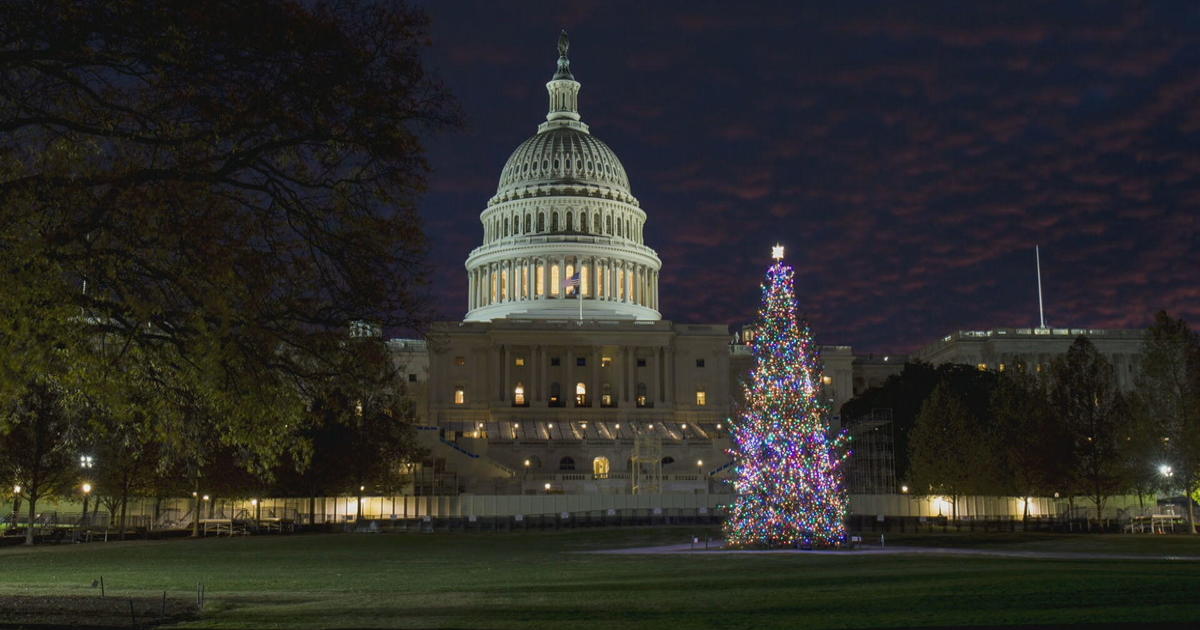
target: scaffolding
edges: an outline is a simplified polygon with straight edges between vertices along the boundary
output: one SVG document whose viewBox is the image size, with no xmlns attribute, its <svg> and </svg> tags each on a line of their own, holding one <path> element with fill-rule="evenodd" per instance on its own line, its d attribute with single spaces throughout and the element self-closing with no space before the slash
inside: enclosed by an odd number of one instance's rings
<svg viewBox="0 0 1200 630">
<path fill-rule="evenodd" d="M 662 492 L 662 439 L 658 435 L 636 435 L 631 460 L 631 478 L 633 494 L 658 494 Z"/>
<path fill-rule="evenodd" d="M 849 459 L 846 480 L 848 492 L 856 494 L 895 494 L 898 490 L 895 471 L 893 420 L 891 409 L 874 409 L 870 414 L 856 418 L 846 424 L 851 437 L 851 448 L 853 453 Z"/>
</svg>

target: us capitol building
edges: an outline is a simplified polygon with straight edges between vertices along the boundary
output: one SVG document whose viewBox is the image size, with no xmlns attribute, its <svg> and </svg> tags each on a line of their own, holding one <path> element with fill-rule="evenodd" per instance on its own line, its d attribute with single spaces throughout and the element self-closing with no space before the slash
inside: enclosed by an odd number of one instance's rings
<svg viewBox="0 0 1200 630">
<path fill-rule="evenodd" d="M 731 471 L 727 427 L 742 376 L 753 366 L 745 338 L 731 336 L 728 324 L 679 324 L 661 319 L 658 287 L 662 260 L 642 239 L 647 215 L 632 192 L 629 177 L 613 149 L 592 134 L 579 112 L 580 83 L 572 75 L 565 32 L 560 39 L 557 69 L 547 84 L 549 109 L 537 132 L 518 146 L 501 169 L 498 188 L 482 212 L 483 243 L 467 256 L 468 310 L 462 322 L 435 322 L 425 339 L 388 341 L 418 403 L 418 435 L 429 454 L 415 476 L 415 494 L 694 493 L 721 491 Z M 823 346 L 824 392 L 835 411 L 852 396 L 900 371 L 906 357 L 855 357 L 848 346 Z"/>
</svg>

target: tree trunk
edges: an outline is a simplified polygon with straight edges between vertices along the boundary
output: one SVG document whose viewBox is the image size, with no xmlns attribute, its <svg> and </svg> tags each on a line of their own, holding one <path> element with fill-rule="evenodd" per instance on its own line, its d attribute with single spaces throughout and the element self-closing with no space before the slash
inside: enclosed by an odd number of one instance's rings
<svg viewBox="0 0 1200 630">
<path fill-rule="evenodd" d="M 193 513 L 192 532 L 191 537 L 199 537 L 200 502 L 199 491 L 199 480 L 197 476 L 194 480 L 193 500 L 192 515 Z"/>
<path fill-rule="evenodd" d="M 315 496 L 309 496 L 309 526 L 315 526 Z"/>
<path fill-rule="evenodd" d="M 356 523 L 362 520 L 362 495 L 361 490 L 356 496 L 356 514 L 355 519 Z"/>
<path fill-rule="evenodd" d="M 1029 507 L 1030 497 L 1026 496 L 1024 499 L 1023 527 L 1024 532 L 1028 530 L 1028 526 L 1029 514 L 1030 512 Z"/>
<path fill-rule="evenodd" d="M 25 535 L 25 545 L 31 545 L 35 544 L 35 524 L 37 495 L 31 490 L 29 494 L 28 505 L 28 524 Z"/>
<path fill-rule="evenodd" d="M 126 530 L 127 502 L 128 498 L 126 493 L 121 499 L 119 524 L 120 530 L 119 539 L 123 541 L 126 540 Z"/>
<path fill-rule="evenodd" d="M 1189 486 L 1185 484 L 1185 499 L 1187 510 L 1189 533 L 1193 535 L 1197 534 L 1196 527 L 1196 517 L 1192 499 L 1192 495 L 1196 489 L 1195 485 Z"/>
</svg>

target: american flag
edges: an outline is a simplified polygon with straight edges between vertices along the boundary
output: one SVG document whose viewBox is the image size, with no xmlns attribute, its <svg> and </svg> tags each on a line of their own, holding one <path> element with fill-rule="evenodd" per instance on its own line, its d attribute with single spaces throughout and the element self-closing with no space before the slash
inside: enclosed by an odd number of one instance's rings
<svg viewBox="0 0 1200 630">
<path fill-rule="evenodd" d="M 575 274 L 563 280 L 563 288 L 576 287 L 580 287 L 580 275 L 578 271 Z"/>
</svg>

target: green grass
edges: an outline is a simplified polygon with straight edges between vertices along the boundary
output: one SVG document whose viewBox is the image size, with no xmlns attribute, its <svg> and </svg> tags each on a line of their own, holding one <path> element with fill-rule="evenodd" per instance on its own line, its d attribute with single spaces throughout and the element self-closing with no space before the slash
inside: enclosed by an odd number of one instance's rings
<svg viewBox="0 0 1200 630">
<path fill-rule="evenodd" d="M 698 528 L 629 529 L 497 534 L 313 535 L 139 542 L 0 549 L 0 595 L 95 595 L 90 582 L 103 575 L 110 596 L 153 596 L 165 590 L 178 597 L 193 597 L 197 581 L 205 583 L 210 603 L 202 616 L 177 627 L 232 628 L 556 628 L 583 623 L 592 628 L 671 628 L 866 627 L 1110 623 L 1181 624 L 1200 618 L 1200 562 L 1159 561 L 1150 554 L 1200 555 L 1200 541 L 1184 536 L 1068 536 L 1005 534 L 891 536 L 888 544 L 1147 554 L 1147 560 L 1044 560 L 928 555 L 707 555 L 620 556 L 571 553 L 585 550 L 685 542 Z"/>
</svg>

